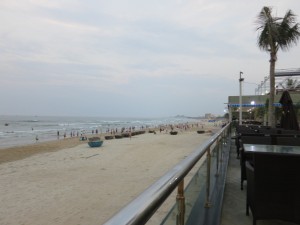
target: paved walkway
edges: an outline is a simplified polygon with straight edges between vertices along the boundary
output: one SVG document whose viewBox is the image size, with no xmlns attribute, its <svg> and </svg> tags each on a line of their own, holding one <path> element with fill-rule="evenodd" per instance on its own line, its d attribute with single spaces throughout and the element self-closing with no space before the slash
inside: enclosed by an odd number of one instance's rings
<svg viewBox="0 0 300 225">
<path fill-rule="evenodd" d="M 247 182 L 244 182 L 244 190 L 240 190 L 240 168 L 239 159 L 236 158 L 236 150 L 234 142 L 232 140 L 229 162 L 225 187 L 224 199 L 223 204 L 222 212 L 221 225 L 252 225 L 252 215 L 250 210 L 250 216 L 246 216 L 246 200 Z M 286 222 L 275 220 L 277 221 L 263 220 L 258 220 L 256 225 L 296 225 L 293 223 Z"/>
</svg>

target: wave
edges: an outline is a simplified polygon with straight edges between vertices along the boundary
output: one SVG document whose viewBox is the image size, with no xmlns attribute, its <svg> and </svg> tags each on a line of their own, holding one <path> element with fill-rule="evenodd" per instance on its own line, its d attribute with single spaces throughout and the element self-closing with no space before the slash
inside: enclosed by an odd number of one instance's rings
<svg viewBox="0 0 300 225">
<path fill-rule="evenodd" d="M 105 118 L 97 117 L 99 118 L 83 117 L 53 117 L 41 116 L 37 117 L 23 116 L 0 116 L 0 121 L 4 123 L 0 128 L 0 136 L 1 140 L 0 147 L 10 145 L 14 146 L 17 143 L 27 143 L 35 140 L 35 136 L 38 135 L 40 140 L 53 139 L 57 139 L 57 130 L 61 134 L 65 132 L 68 134 L 73 131 L 78 132 L 85 130 L 86 133 L 92 133 L 92 131 L 97 129 L 101 131 L 108 129 L 135 127 L 139 129 L 142 127 L 155 127 L 161 125 L 185 123 L 189 121 L 196 121 L 191 119 L 183 118 L 166 117 L 164 118 L 138 118 L 140 117 L 132 118 L 111 118 L 109 117 Z M 4 126 L 5 123 L 9 123 L 9 126 Z"/>
<path fill-rule="evenodd" d="M 26 122 L 30 123 L 41 122 L 38 120 L 22 120 L 18 122 Z"/>
</svg>

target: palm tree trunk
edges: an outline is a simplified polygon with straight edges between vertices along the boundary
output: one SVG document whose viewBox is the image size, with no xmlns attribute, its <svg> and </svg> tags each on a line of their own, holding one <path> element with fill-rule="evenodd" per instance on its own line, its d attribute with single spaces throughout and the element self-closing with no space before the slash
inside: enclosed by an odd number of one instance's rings
<svg viewBox="0 0 300 225">
<path fill-rule="evenodd" d="M 273 128 L 275 128 L 276 125 L 275 120 L 275 109 L 274 104 L 275 86 L 275 69 L 276 57 L 276 53 L 272 53 L 271 51 L 270 56 L 271 56 L 270 61 L 270 86 L 269 103 L 269 110 L 268 121 L 268 125 L 272 127 Z"/>
</svg>

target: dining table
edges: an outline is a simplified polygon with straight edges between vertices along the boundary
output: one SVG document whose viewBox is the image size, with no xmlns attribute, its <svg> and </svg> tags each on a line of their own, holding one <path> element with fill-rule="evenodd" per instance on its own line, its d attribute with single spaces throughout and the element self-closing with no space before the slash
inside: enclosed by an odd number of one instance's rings
<svg viewBox="0 0 300 225">
<path fill-rule="evenodd" d="M 267 154 L 286 155 L 300 155 L 300 146 L 293 146 L 279 145 L 275 145 L 257 144 L 244 144 L 244 150 L 246 154 Z"/>
</svg>

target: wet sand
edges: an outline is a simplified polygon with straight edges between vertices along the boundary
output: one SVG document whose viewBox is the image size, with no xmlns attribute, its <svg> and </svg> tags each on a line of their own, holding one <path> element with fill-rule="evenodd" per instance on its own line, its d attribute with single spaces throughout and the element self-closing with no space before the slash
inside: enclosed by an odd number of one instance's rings
<svg viewBox="0 0 300 225">
<path fill-rule="evenodd" d="M 103 146 L 99 148 L 90 148 L 86 142 L 80 141 L 76 138 L 35 144 L 33 145 L 0 150 L 0 182 L 1 186 L 0 193 L 0 224 L 10 225 L 39 225 L 43 224 L 60 225 L 87 224 L 102 224 L 124 206 L 153 183 L 210 137 L 212 133 L 198 134 L 195 129 L 179 132 L 177 136 L 162 132 L 156 134 L 148 133 L 127 138 L 110 140 L 105 140 Z M 174 197 L 166 203 L 151 220 L 149 224 L 158 224 L 174 202 Z M 216 127 L 205 127 L 207 131 Z"/>
<path fill-rule="evenodd" d="M 5 162 L 9 162 L 18 160 L 26 158 L 36 154 L 39 154 L 48 152 L 52 152 L 60 150 L 77 146 L 84 143 L 77 138 L 65 138 L 67 139 L 62 139 L 58 140 L 42 142 L 36 142 L 38 143 L 28 145 L 12 147 L 8 148 L 0 149 L 0 164 Z"/>
</svg>

